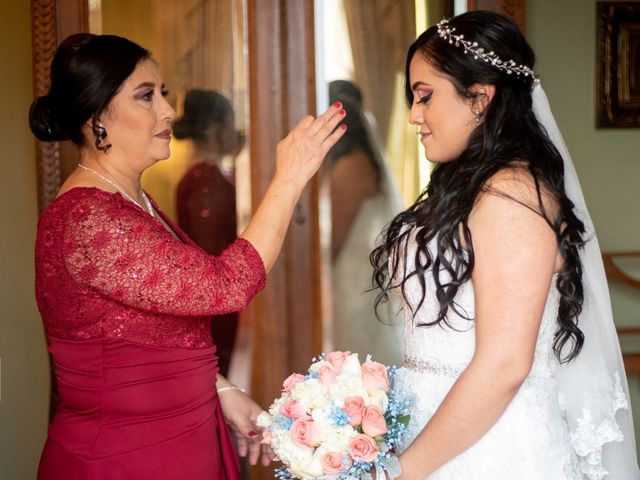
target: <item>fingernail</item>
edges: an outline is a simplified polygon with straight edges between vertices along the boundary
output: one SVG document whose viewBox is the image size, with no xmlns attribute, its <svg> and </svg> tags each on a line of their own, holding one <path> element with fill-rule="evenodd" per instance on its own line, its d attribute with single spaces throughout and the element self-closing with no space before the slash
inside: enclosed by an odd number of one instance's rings
<svg viewBox="0 0 640 480">
<path fill-rule="evenodd" d="M 248 434 L 249 437 L 254 437 L 258 434 L 254 431 L 249 431 Z"/>
<path fill-rule="evenodd" d="M 337 108 L 341 108 L 342 106 L 341 102 L 337 101 L 339 102 L 335 102 L 333 106 Z"/>
<path fill-rule="evenodd" d="M 341 109 L 339 112 L 340 115 L 345 115 L 346 113 L 344 109 Z"/>
<path fill-rule="evenodd" d="M 341 124 L 340 127 L 341 130 L 346 130 L 347 128 L 347 126 L 343 124 Z"/>
</svg>

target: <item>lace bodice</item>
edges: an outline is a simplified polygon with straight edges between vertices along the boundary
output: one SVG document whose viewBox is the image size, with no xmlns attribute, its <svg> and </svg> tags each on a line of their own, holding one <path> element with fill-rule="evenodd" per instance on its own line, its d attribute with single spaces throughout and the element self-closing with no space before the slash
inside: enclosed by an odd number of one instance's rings
<svg viewBox="0 0 640 480">
<path fill-rule="evenodd" d="M 558 480 L 581 480 L 577 460 L 571 450 L 568 430 L 563 422 L 553 375 L 558 365 L 552 348 L 559 298 L 553 277 L 538 335 L 533 365 L 530 374 L 501 418 L 480 441 L 429 476 L 429 480 L 481 479 Z M 407 281 L 404 332 L 407 381 L 413 391 L 420 392 L 411 414 L 411 420 L 401 448 L 406 448 L 423 429 L 462 372 L 470 362 L 475 352 L 474 291 L 471 280 L 460 286 L 455 298 L 456 309 L 450 308 L 447 316 L 448 326 L 444 323 L 428 327 L 418 325 L 433 322 L 437 317 L 439 305 L 430 272 L 427 277 L 424 303 L 418 308 L 421 296 L 421 288 L 415 275 Z M 415 244 L 409 241 L 405 258 L 414 258 Z M 446 274 L 441 272 L 441 282 L 447 281 Z M 417 311 L 413 317 L 412 308 Z"/>
<path fill-rule="evenodd" d="M 119 338 L 139 343 L 169 347 L 202 348 L 211 346 L 211 315 L 242 310 L 265 283 L 265 270 L 259 255 L 249 242 L 240 238 L 218 257 L 210 256 L 187 238 L 167 217 L 162 216 L 181 239 L 176 239 L 158 221 L 119 195 L 92 188 L 74 188 L 59 197 L 49 206 L 40 219 L 36 244 L 36 292 L 38 304 L 48 336 L 66 339 Z"/>
</svg>

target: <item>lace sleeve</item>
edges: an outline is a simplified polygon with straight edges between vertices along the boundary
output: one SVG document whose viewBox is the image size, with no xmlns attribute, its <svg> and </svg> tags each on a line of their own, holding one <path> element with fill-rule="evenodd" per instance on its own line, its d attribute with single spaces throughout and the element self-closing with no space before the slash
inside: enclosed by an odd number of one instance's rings
<svg viewBox="0 0 640 480">
<path fill-rule="evenodd" d="M 219 256 L 210 256 L 199 248 L 179 242 L 159 224 L 119 197 L 101 192 L 100 195 L 83 196 L 74 202 L 65 220 L 64 233 L 64 255 L 66 267 L 75 281 L 93 289 L 102 295 L 132 307 L 156 313 L 190 316 L 221 314 L 242 310 L 265 283 L 266 272 L 258 253 L 248 241 L 241 239 L 237 240 Z"/>
</svg>

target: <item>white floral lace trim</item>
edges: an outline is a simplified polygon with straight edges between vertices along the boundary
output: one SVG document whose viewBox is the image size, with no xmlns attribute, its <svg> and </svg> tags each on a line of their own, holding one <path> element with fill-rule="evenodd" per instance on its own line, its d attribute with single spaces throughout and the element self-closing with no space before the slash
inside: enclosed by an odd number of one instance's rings
<svg viewBox="0 0 640 480">
<path fill-rule="evenodd" d="M 611 395 L 609 415 L 601 419 L 596 426 L 592 413 L 589 408 L 583 408 L 581 417 L 577 419 L 577 425 L 570 433 L 570 437 L 573 448 L 578 456 L 582 474 L 590 480 L 602 480 L 608 473 L 602 464 L 602 449 L 603 445 L 610 442 L 623 440 L 623 434 L 615 419 L 617 411 L 621 409 L 628 409 L 628 401 L 623 391 L 619 373 L 615 372 L 614 381 L 609 384 Z"/>
</svg>

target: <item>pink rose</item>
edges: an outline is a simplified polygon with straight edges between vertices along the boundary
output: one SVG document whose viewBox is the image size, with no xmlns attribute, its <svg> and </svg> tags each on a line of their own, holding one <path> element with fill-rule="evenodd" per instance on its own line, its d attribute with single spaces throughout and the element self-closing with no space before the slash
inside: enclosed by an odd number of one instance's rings
<svg viewBox="0 0 640 480">
<path fill-rule="evenodd" d="M 381 389 L 387 392 L 389 384 L 386 366 L 378 362 L 366 362 L 362 364 L 362 377 L 364 385 L 368 393 L 370 393 L 376 390 Z"/>
<path fill-rule="evenodd" d="M 350 397 L 346 397 L 344 401 L 344 405 L 343 410 L 349 417 L 349 421 L 352 426 L 356 426 L 362 423 L 363 415 L 364 403 L 364 399 L 360 396 L 354 396 Z"/>
<path fill-rule="evenodd" d="M 331 363 L 327 363 L 323 365 L 318 369 L 318 378 L 321 383 L 326 386 L 329 386 L 334 383 L 337 376 L 338 372 L 334 366 Z"/>
<path fill-rule="evenodd" d="M 321 441 L 321 437 L 320 433 L 311 417 L 309 415 L 296 419 L 293 423 L 290 430 L 294 441 L 299 445 L 311 447 L 317 447 Z"/>
<path fill-rule="evenodd" d="M 291 375 L 284 381 L 282 391 L 286 393 L 290 393 L 297 384 L 304 380 L 304 375 L 303 375 L 295 373 Z"/>
<path fill-rule="evenodd" d="M 360 434 L 355 437 L 350 446 L 350 455 L 354 460 L 364 462 L 371 462 L 377 457 L 378 451 L 377 445 L 374 439 L 364 434 Z"/>
<path fill-rule="evenodd" d="M 329 475 L 338 473 L 344 468 L 348 468 L 352 463 L 349 458 L 343 458 L 342 454 L 338 452 L 329 452 L 324 454 L 321 460 L 322 466 L 324 473 Z"/>
<path fill-rule="evenodd" d="M 297 400 L 293 399 L 289 399 L 282 405 L 280 409 L 280 413 L 289 418 L 296 419 L 305 416 L 307 413 L 305 407 Z"/>
<path fill-rule="evenodd" d="M 362 421 L 362 428 L 364 433 L 372 437 L 375 437 L 383 434 L 387 432 L 387 426 L 381 410 L 378 406 L 374 405 L 364 408 L 364 413 Z"/>
<path fill-rule="evenodd" d="M 341 351 L 335 351 L 326 355 L 325 359 L 335 367 L 337 371 L 340 371 L 342 365 L 348 356 L 349 357 L 352 353 L 348 351 L 343 352 Z"/>
</svg>

